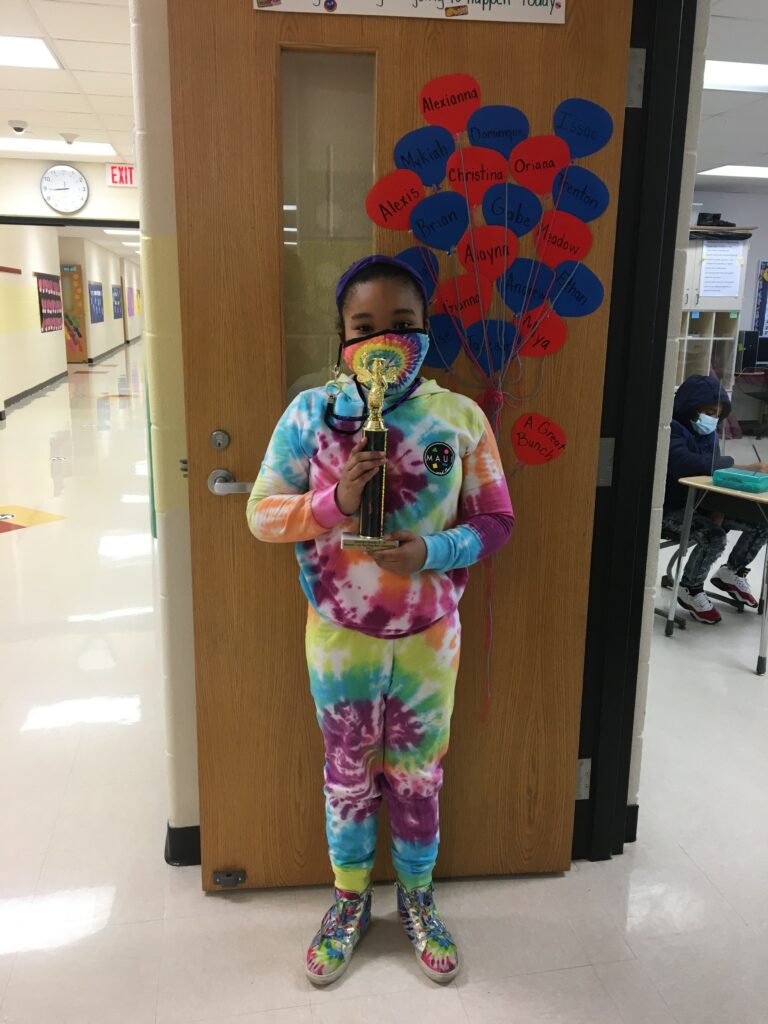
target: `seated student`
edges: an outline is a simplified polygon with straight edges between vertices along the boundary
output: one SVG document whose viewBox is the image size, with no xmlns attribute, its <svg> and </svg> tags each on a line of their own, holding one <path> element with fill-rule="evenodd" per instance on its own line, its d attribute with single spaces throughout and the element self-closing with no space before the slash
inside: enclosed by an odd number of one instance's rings
<svg viewBox="0 0 768 1024">
<path fill-rule="evenodd" d="M 683 477 L 709 475 L 716 469 L 733 467 L 734 459 L 721 454 L 716 431 L 719 422 L 729 415 L 732 406 L 727 394 L 715 378 L 693 374 L 679 388 L 674 401 L 662 528 L 665 534 L 680 535 L 688 489 L 677 483 Z M 737 530 L 742 533 L 726 562 L 713 576 L 710 583 L 749 607 L 757 607 L 758 602 L 745 578 L 750 564 L 768 541 L 768 526 L 750 524 L 731 519 L 716 511 L 694 512 L 690 540 L 695 544 L 683 571 L 678 601 L 696 620 L 708 624 L 721 622 L 721 616 L 703 590 L 710 568 L 726 549 L 728 531 Z M 768 465 L 754 464 L 737 468 L 768 472 Z"/>
</svg>

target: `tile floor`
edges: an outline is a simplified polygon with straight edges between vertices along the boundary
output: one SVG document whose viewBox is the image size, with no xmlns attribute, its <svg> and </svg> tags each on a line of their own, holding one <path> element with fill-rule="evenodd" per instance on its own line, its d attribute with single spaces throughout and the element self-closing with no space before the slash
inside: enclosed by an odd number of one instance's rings
<svg viewBox="0 0 768 1024">
<path fill-rule="evenodd" d="M 756 616 L 730 613 L 716 630 L 694 625 L 670 641 L 656 622 L 638 843 L 610 863 L 577 863 L 567 876 L 444 883 L 439 901 L 462 946 L 465 970 L 456 985 L 439 990 L 420 974 L 396 922 L 389 888 L 376 892 L 377 919 L 346 978 L 328 991 L 315 991 L 302 976 L 302 952 L 328 902 L 326 890 L 278 891 L 207 897 L 200 894 L 198 869 L 169 869 L 162 860 L 165 814 L 162 725 L 153 620 L 152 547 L 148 526 L 142 345 L 111 358 L 107 375 L 72 374 L 69 380 L 11 410 L 0 435 L 0 505 L 22 505 L 65 518 L 0 536 L 0 1021 L 10 1024 L 299 1024 L 307 1022 L 501 1022 L 534 1024 L 755 1024 L 768 1022 L 768 743 L 768 681 L 752 674 L 758 631 Z"/>
</svg>

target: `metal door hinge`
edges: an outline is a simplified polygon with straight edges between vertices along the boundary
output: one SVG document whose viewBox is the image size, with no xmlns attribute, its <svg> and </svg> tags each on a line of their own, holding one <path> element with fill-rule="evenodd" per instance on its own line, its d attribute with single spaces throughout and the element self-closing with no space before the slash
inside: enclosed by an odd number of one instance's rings
<svg viewBox="0 0 768 1024">
<path fill-rule="evenodd" d="M 246 880 L 246 871 L 241 869 L 237 869 L 226 871 L 213 871 L 213 881 L 214 885 L 227 889 L 234 888 L 245 884 Z"/>
<path fill-rule="evenodd" d="M 579 759 L 577 763 L 577 777 L 576 800 L 588 800 L 590 796 L 591 770 L 591 758 Z"/>
<path fill-rule="evenodd" d="M 182 458 L 184 459 L 180 459 L 180 470 L 184 478 L 188 478 L 188 471 L 189 467 L 187 458 Z"/>
<path fill-rule="evenodd" d="M 596 487 L 612 487 L 612 482 L 615 448 L 615 438 L 611 437 L 607 438 L 600 437 L 597 479 Z"/>
<path fill-rule="evenodd" d="M 642 48 L 630 48 L 629 52 L 626 103 L 626 108 L 642 108 L 644 95 L 644 84 L 646 60 L 646 50 Z"/>
</svg>

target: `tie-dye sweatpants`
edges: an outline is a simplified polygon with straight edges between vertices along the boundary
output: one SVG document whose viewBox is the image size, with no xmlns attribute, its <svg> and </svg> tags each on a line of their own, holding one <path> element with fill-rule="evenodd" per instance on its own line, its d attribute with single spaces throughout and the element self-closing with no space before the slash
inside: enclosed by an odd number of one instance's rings
<svg viewBox="0 0 768 1024">
<path fill-rule="evenodd" d="M 378 813 L 382 796 L 386 799 L 393 840 L 392 859 L 400 881 L 409 889 L 430 883 L 437 855 L 439 836 L 438 796 L 442 781 L 441 760 L 447 750 L 460 648 L 459 612 L 453 611 L 422 632 L 398 639 L 378 639 L 337 625 L 319 615 L 310 605 L 306 633 L 306 647 L 312 694 L 325 744 L 326 829 L 336 887 L 361 893 L 368 885 L 376 851 Z"/>
</svg>

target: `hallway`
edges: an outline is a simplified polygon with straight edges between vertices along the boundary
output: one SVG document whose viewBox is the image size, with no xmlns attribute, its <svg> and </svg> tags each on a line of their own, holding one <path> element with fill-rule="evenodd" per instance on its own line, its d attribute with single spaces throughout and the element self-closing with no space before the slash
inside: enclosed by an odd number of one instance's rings
<svg viewBox="0 0 768 1024">
<path fill-rule="evenodd" d="M 395 919 L 391 890 L 377 888 L 374 925 L 346 978 L 328 991 L 314 991 L 303 978 L 302 953 L 328 903 L 326 890 L 290 890 L 203 897 L 197 868 L 169 869 L 162 860 L 165 825 L 162 708 L 155 634 L 142 343 L 138 343 L 13 408 L 0 432 L 0 517 L 0 559 L 0 807 L 0 1020 L 7 1024 L 296 1024 L 310 1022 L 512 1022 L 526 1024 L 762 1024 L 768 1021 L 768 884 L 765 871 L 768 684 L 750 673 L 758 624 L 747 616 L 728 618 L 720 635 L 692 626 L 674 641 L 655 638 L 638 843 L 610 863 L 577 863 L 567 876 L 444 883 L 437 888 L 441 907 L 461 944 L 465 968 L 456 985 L 439 990 L 420 974 Z M 36 525 L 32 509 L 58 517 Z"/>
</svg>

